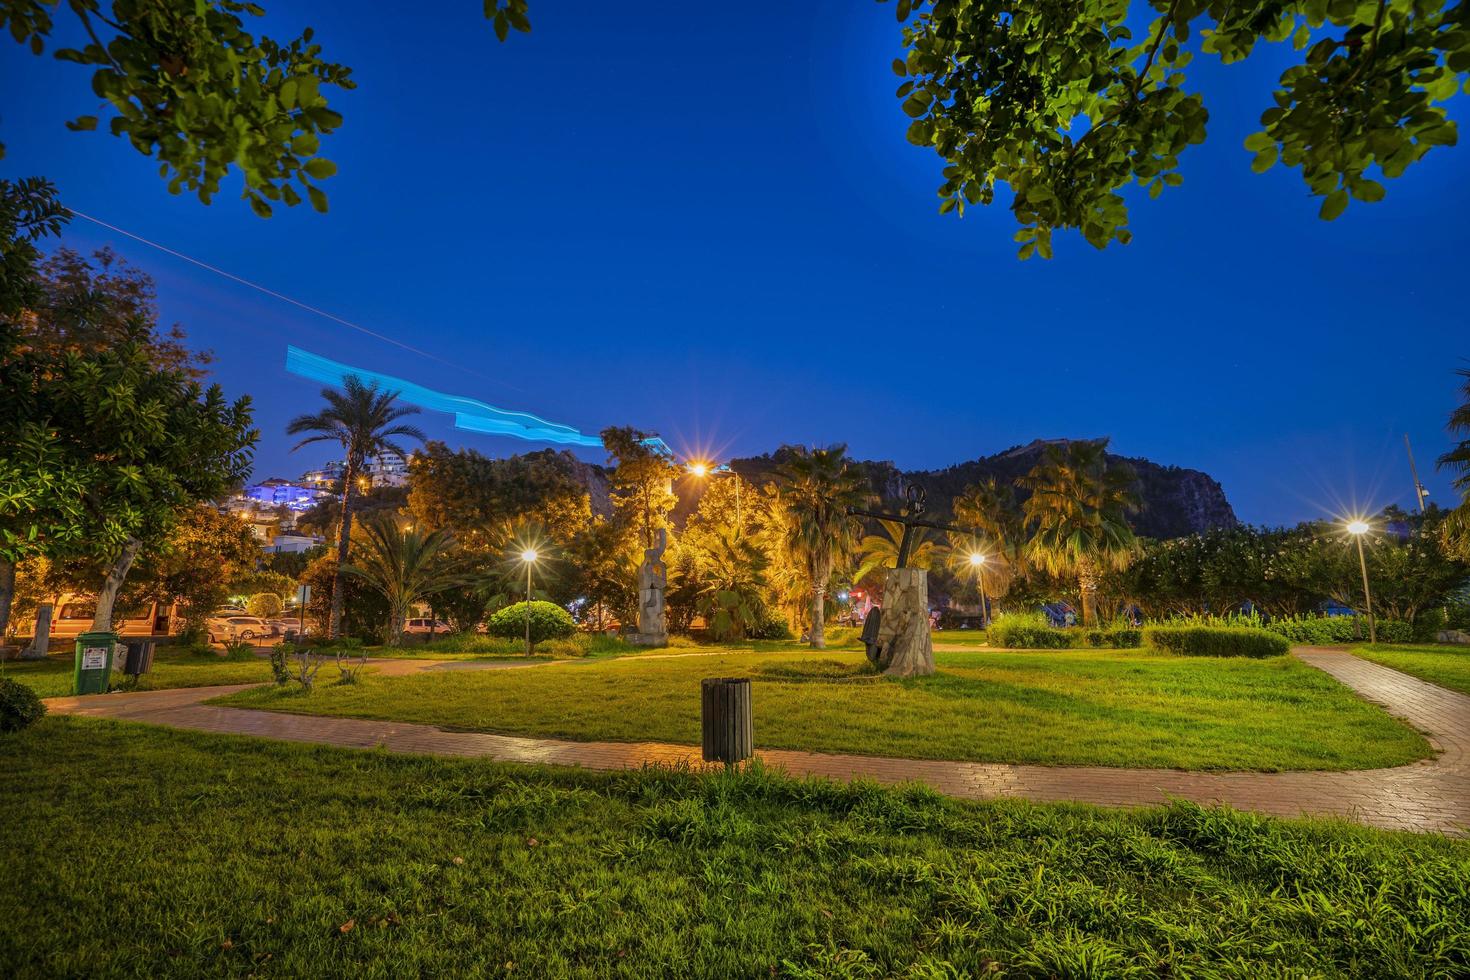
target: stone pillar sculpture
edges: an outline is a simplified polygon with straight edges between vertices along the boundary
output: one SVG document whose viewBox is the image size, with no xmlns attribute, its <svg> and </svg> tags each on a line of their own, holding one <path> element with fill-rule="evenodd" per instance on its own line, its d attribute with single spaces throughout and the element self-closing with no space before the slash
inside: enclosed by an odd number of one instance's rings
<svg viewBox="0 0 1470 980">
<path fill-rule="evenodd" d="M 667 583 L 667 569 L 662 557 L 667 545 L 666 529 L 660 528 L 655 533 L 655 545 L 645 550 L 645 559 L 640 565 L 638 573 L 638 631 L 629 635 L 629 641 L 636 645 L 654 647 L 666 647 L 668 640 L 665 607 L 665 594 Z"/>
<path fill-rule="evenodd" d="M 935 672 L 927 593 L 927 570 L 905 567 L 891 569 L 886 572 L 882 611 L 875 644 L 870 656 L 876 667 L 888 676 L 897 677 L 929 676 Z"/>
</svg>

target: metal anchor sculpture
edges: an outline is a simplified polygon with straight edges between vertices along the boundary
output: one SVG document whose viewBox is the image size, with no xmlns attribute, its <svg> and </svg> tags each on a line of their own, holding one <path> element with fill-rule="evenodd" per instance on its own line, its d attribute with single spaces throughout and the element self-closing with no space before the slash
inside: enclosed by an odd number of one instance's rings
<svg viewBox="0 0 1470 980">
<path fill-rule="evenodd" d="M 910 483 L 905 488 L 906 512 L 901 514 L 889 514 L 850 507 L 846 509 L 849 515 L 895 522 L 903 526 L 895 568 L 906 568 L 915 542 L 915 528 L 924 528 L 968 534 L 974 531 L 922 518 L 926 508 L 926 490 L 920 485 Z M 868 659 L 877 666 L 883 659 L 879 635 L 882 619 L 882 608 L 876 608 L 870 612 L 864 622 L 861 639 L 867 649 Z"/>
</svg>

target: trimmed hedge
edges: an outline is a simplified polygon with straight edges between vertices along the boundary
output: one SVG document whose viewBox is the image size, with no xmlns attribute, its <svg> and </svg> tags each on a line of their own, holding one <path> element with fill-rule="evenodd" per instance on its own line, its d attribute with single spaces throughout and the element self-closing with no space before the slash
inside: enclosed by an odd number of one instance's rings
<svg viewBox="0 0 1470 980">
<path fill-rule="evenodd" d="M 568 612 L 556 604 L 544 601 L 535 601 L 530 604 L 530 633 L 533 646 L 545 640 L 567 639 L 576 633 L 576 624 Z M 523 601 L 503 608 L 490 617 L 486 627 L 490 635 L 504 639 L 525 638 L 526 632 L 527 604 Z"/>
<path fill-rule="evenodd" d="M 1247 657 L 1261 658 L 1286 655 L 1291 645 L 1285 637 L 1263 629 L 1246 627 L 1183 626 L 1151 626 L 1142 631 L 1149 646 L 1169 653 L 1186 656 Z"/>
<path fill-rule="evenodd" d="M 0 732 L 16 732 L 29 726 L 45 715 L 47 709 L 33 689 L 7 677 L 0 676 Z"/>
<path fill-rule="evenodd" d="M 987 639 L 991 646 L 1016 649 L 1135 648 L 1142 645 L 1142 632 L 1131 628 L 1098 629 L 1060 628 L 1051 626 L 1044 616 L 1037 614 L 1009 614 L 998 617 L 988 628 Z"/>
</svg>

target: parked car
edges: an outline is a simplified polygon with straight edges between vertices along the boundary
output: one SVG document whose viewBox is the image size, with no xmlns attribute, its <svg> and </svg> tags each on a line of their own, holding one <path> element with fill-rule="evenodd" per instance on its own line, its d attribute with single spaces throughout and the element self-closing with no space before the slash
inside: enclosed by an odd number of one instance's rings
<svg viewBox="0 0 1470 980">
<path fill-rule="evenodd" d="M 293 617 L 280 617 L 267 620 L 268 624 L 274 629 L 277 634 L 282 635 L 289 631 L 293 631 L 300 635 L 302 628 L 302 622 L 299 618 Z"/>
<path fill-rule="evenodd" d="M 405 621 L 404 634 L 438 634 L 451 632 L 450 626 L 442 621 L 426 618 L 410 618 Z"/>
<path fill-rule="evenodd" d="M 224 616 L 210 618 L 208 625 L 210 642 L 229 642 L 239 640 L 250 641 L 255 639 L 273 636 L 276 632 L 269 623 L 259 617 L 245 616 Z"/>
</svg>

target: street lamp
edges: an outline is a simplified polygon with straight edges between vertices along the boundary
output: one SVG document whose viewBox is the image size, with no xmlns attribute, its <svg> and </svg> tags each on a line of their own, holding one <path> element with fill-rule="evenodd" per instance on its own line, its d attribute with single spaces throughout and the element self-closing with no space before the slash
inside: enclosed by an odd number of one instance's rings
<svg viewBox="0 0 1470 980">
<path fill-rule="evenodd" d="M 727 472 L 735 479 L 736 539 L 740 538 L 743 530 L 743 522 L 741 512 L 740 477 L 727 467 L 721 468 L 704 461 L 690 461 L 686 466 L 687 471 L 693 478 L 701 480 L 714 473 Z"/>
<path fill-rule="evenodd" d="M 531 657 L 533 650 L 531 636 L 532 568 L 538 557 L 538 552 L 533 548 L 526 548 L 521 554 L 521 558 L 526 565 L 527 579 L 525 626 L 526 656 Z"/>
<path fill-rule="evenodd" d="M 986 555 L 979 553 L 970 553 L 969 558 L 969 563 L 977 571 L 980 595 L 982 622 L 982 629 L 988 628 L 988 606 L 984 581 L 984 569 L 987 559 Z"/>
<path fill-rule="evenodd" d="M 1372 608 L 1370 588 L 1363 547 L 1363 537 L 1370 529 L 1369 524 L 1360 519 L 1354 519 L 1347 524 L 1346 529 L 1355 538 L 1359 557 L 1365 599 L 1365 603 L 1369 626 L 1370 642 L 1376 644 L 1376 627 Z"/>
</svg>

